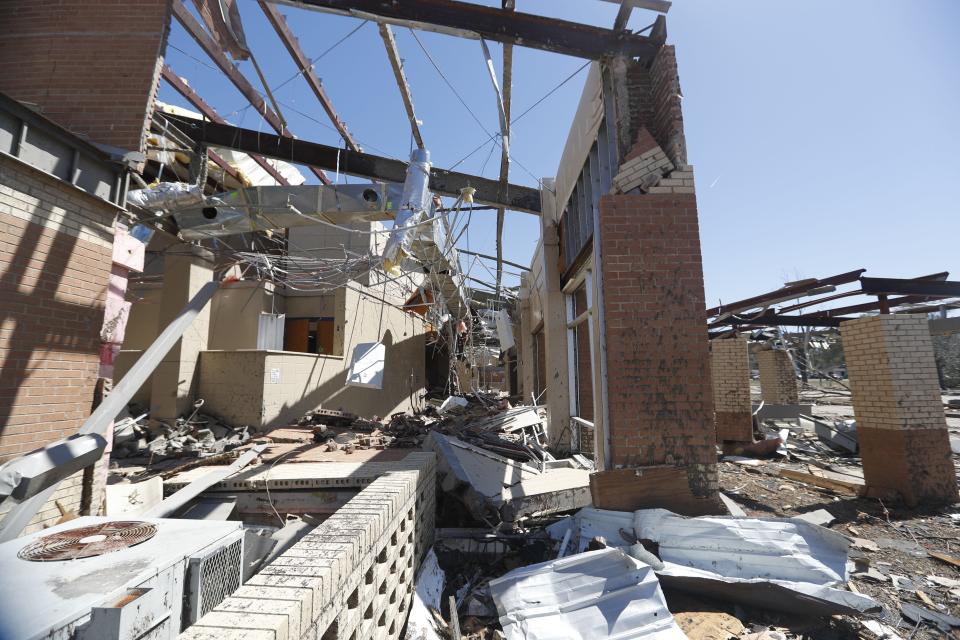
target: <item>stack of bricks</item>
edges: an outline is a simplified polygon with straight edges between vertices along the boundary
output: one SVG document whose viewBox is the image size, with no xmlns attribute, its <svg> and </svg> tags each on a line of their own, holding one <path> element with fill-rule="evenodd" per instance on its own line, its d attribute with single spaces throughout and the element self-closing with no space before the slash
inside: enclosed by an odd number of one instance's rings
<svg viewBox="0 0 960 640">
<path fill-rule="evenodd" d="M 655 185 L 661 183 L 663 176 L 669 174 L 674 168 L 673 164 L 645 127 L 638 133 L 637 139 L 630 151 L 625 157 L 616 176 L 612 180 L 613 187 L 619 192 L 625 193 L 637 188 L 645 192 Z M 691 193 L 693 192 L 691 180 Z"/>
<path fill-rule="evenodd" d="M 894 491 L 900 494 L 907 504 L 956 502 L 958 498 L 957 485 L 927 318 L 920 316 L 899 316 L 881 315 L 848 321 L 840 324 L 857 425 L 857 432 L 866 483 L 872 492 Z"/>
<path fill-rule="evenodd" d="M 418 470 L 390 472 L 374 481 L 338 511 L 245 583 L 240 589 L 184 632 L 182 640 L 248 640 L 266 638 L 278 640 L 367 640 L 392 640 L 398 638 L 408 616 L 417 567 L 432 543 L 435 507 L 435 459 L 433 453 L 411 453 L 407 459 L 418 461 Z"/>
<path fill-rule="evenodd" d="M 753 442 L 752 407 L 750 393 L 750 380 L 748 346 L 746 337 L 738 336 L 731 338 L 714 339 L 710 342 L 711 354 L 711 366 L 717 435 L 718 442 Z"/>
<path fill-rule="evenodd" d="M 613 468 L 671 465 L 686 467 L 692 495 L 711 498 L 717 493 L 716 442 L 706 323 L 702 267 L 695 194 L 642 194 L 604 196 L 601 200 L 599 220 L 603 262 L 602 281 L 607 354 L 610 455 Z"/>
<path fill-rule="evenodd" d="M 799 395 L 795 369 L 791 357 L 787 351 L 780 349 L 768 349 L 758 352 L 757 357 L 760 378 L 761 396 L 764 403 L 772 405 L 795 405 L 799 403 Z"/>
</svg>

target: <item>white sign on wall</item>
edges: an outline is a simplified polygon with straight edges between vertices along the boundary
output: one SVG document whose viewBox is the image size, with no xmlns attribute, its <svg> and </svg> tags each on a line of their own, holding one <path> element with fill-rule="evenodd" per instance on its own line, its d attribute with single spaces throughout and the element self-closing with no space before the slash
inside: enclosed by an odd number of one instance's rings
<svg viewBox="0 0 960 640">
<path fill-rule="evenodd" d="M 270 384 L 280 384 L 281 374 L 279 368 L 270 368 Z"/>
</svg>

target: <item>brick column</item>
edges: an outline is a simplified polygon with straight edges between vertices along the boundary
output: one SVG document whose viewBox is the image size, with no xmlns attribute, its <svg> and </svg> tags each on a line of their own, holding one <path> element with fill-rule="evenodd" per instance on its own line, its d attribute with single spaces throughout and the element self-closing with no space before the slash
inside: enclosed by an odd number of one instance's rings
<svg viewBox="0 0 960 640">
<path fill-rule="evenodd" d="M 710 342 L 711 358 L 711 369 L 715 410 L 715 420 L 718 442 L 753 442 L 752 408 L 750 393 L 750 379 L 748 349 L 746 337 L 737 336 L 733 338 L 714 339 Z"/>
<path fill-rule="evenodd" d="M 548 436 L 552 445 L 568 446 L 570 442 L 569 430 L 570 412 L 566 306 L 566 300 L 561 288 L 559 265 L 559 239 L 557 227 L 554 222 L 556 211 L 556 198 L 551 189 L 555 188 L 552 180 L 544 179 L 541 194 L 542 207 L 541 226 L 543 249 L 545 294 L 543 300 L 543 313 L 545 344 L 545 358 L 546 402 L 548 414 Z"/>
<path fill-rule="evenodd" d="M 520 336 L 518 354 L 518 374 L 520 378 L 521 386 L 524 402 L 531 402 L 531 396 L 535 394 L 534 371 L 535 366 L 534 359 L 534 338 L 532 333 L 533 325 L 532 310 L 530 300 L 530 272 L 523 272 L 520 277 L 519 303 L 520 307 Z"/>
<path fill-rule="evenodd" d="M 712 395 L 696 199 L 691 186 L 676 193 L 623 194 L 603 196 L 599 210 L 607 357 L 610 449 L 612 468 L 672 465 L 686 468 L 687 481 L 693 496 L 712 498 L 718 493 Z"/>
<path fill-rule="evenodd" d="M 857 431 L 866 482 L 871 489 L 897 491 L 907 504 L 953 502 L 959 500 L 946 422 L 941 400 L 932 343 L 926 318 L 919 316 L 900 316 L 882 315 L 847 321 L 840 325 L 857 422 Z"/>
<path fill-rule="evenodd" d="M 799 396 L 795 368 L 788 352 L 780 349 L 768 349 L 758 352 L 757 356 L 760 378 L 762 400 L 767 404 L 778 405 L 799 404 Z"/>
</svg>

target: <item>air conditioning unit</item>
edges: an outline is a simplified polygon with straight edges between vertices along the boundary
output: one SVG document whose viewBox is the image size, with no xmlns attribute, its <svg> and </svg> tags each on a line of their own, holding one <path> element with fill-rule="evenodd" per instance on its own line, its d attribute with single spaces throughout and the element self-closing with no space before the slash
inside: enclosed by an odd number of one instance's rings
<svg viewBox="0 0 960 640">
<path fill-rule="evenodd" d="M 240 587 L 243 564 L 243 530 L 240 522 L 163 519 L 121 520 L 99 517 L 83 517 L 0 545 L 0 637 L 4 640 L 90 640 L 170 640 Z"/>
</svg>

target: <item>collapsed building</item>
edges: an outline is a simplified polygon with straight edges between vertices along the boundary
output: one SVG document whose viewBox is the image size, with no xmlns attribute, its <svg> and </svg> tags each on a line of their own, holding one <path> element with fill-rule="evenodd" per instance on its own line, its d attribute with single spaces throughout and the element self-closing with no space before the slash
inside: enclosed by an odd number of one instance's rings
<svg viewBox="0 0 960 640">
<path fill-rule="evenodd" d="M 908 280 L 865 277 L 862 271 L 802 283 L 714 309 L 706 309 L 694 171 L 687 158 L 676 55 L 666 35 L 666 2 L 624 2 L 613 30 L 461 2 L 293 2 L 295 6 L 377 20 L 417 143 L 408 163 L 364 153 L 350 135 L 276 5 L 258 3 L 346 142 L 343 150 L 297 138 L 230 59 L 244 59 L 246 47 L 236 4 L 174 1 L 137 5 L 137 34 L 129 33 L 130 6 L 16 2 L 0 42 L 0 80 L 0 216 L 7 232 L 2 249 L 3 363 L 0 413 L 0 559 L 3 608 L 0 636 L 318 638 L 414 637 L 419 624 L 459 632 L 458 610 L 495 620 L 511 639 L 535 627 L 527 589 L 557 580 L 554 564 L 507 568 L 477 594 L 478 576 L 450 576 L 470 597 L 434 604 L 424 620 L 418 575 L 449 554 L 488 561 L 493 549 L 521 548 L 578 568 L 586 584 L 613 571 L 622 608 L 603 609 L 589 593 L 576 602 L 592 612 L 563 622 L 589 638 L 590 614 L 632 633 L 684 637 L 673 590 L 783 613 L 859 617 L 879 611 L 876 601 L 848 588 L 846 537 L 783 513 L 750 513 L 758 537 L 793 536 L 796 547 L 766 550 L 727 531 L 730 497 L 721 485 L 744 456 L 814 455 L 787 440 L 817 434 L 852 440 L 862 468 L 856 481 L 789 468 L 779 473 L 843 495 L 929 508 L 958 502 L 955 462 L 930 335 L 955 329 L 924 314 L 955 307 L 960 285 L 941 274 Z M 534 188 L 508 182 L 509 82 L 497 85 L 503 155 L 499 181 L 432 166 L 389 25 L 435 30 L 577 56 L 592 61 L 556 173 Z M 538 216 L 542 234 L 515 290 L 502 286 L 503 255 L 494 256 L 496 284 L 478 283 L 463 271 L 457 233 L 475 206 L 496 208 L 501 235 L 505 209 Z M 856 435 L 816 418 L 797 384 L 798 351 L 776 327 L 838 327 L 849 378 Z M 277 133 L 231 125 L 164 62 L 165 39 L 175 19 Z M 709 531 L 720 532 L 717 554 L 744 553 L 753 575 L 710 574 L 692 549 Z M 905 602 L 902 616 L 934 628 L 955 627 L 949 607 L 933 610 Z M 633 6 L 660 12 L 642 34 L 625 29 Z M 789 314 L 845 295 L 877 298 L 866 304 Z M 769 551 L 806 567 L 771 575 L 761 558 Z M 163 80 L 197 110 L 162 104 L 155 98 Z M 55 614 L 43 624 L 22 613 L 41 598 Z M 96 54 L 107 40 L 129 52 L 122 64 Z M 365 184 L 331 184 L 330 170 L 361 177 Z M 751 389 L 751 358 L 758 364 L 760 389 Z M 48 28 L 65 20 L 77 28 L 67 33 Z M 853 291 L 814 298 L 855 282 Z"/>
</svg>

